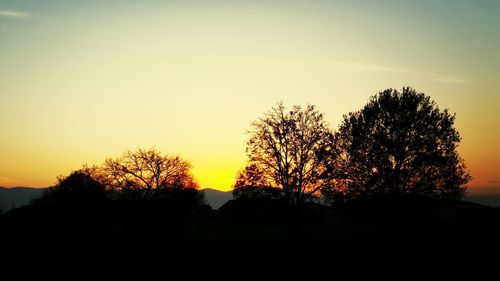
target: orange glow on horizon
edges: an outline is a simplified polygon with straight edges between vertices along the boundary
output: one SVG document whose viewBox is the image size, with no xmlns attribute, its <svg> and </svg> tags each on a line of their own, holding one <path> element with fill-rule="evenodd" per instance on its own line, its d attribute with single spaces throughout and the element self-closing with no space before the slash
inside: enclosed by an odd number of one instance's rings
<svg viewBox="0 0 500 281">
<path fill-rule="evenodd" d="M 344 114 L 360 109 L 371 96 L 384 89 L 410 86 L 432 97 L 441 109 L 447 108 L 457 116 L 455 126 L 462 136 L 459 151 L 472 175 L 471 190 L 495 190 L 500 194 L 500 154 L 497 147 L 500 142 L 500 68 L 491 66 L 500 65 L 500 21 L 495 4 L 487 2 L 480 5 L 467 1 L 448 3 L 393 1 L 385 3 L 338 1 L 303 2 L 245 1 L 201 1 L 196 3 L 185 1 L 124 1 L 95 5 L 85 1 L 73 1 L 66 5 L 56 5 L 39 1 L 7 1 L 0 8 L 19 12 L 0 14 L 0 186 L 24 186 L 45 187 L 55 184 L 57 175 L 66 175 L 84 164 L 99 165 L 108 157 L 116 157 L 128 149 L 156 147 L 159 151 L 178 155 L 192 163 L 194 175 L 202 188 L 230 190 L 237 172 L 245 166 L 245 132 L 252 122 L 281 100 L 288 106 L 314 104 L 324 114 L 332 129 L 336 129 Z M 442 9 L 452 4 L 454 9 Z M 443 15 L 435 16 L 439 8 Z"/>
</svg>

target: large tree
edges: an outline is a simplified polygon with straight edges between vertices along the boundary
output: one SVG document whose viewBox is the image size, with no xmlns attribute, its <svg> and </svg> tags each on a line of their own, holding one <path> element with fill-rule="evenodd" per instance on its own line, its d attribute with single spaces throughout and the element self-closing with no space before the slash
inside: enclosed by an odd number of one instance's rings
<svg viewBox="0 0 500 281">
<path fill-rule="evenodd" d="M 372 97 L 366 106 L 359 111 L 348 113 L 335 134 L 332 148 L 333 156 L 331 175 L 335 180 L 335 188 L 330 194 L 341 194 L 351 198 L 367 197 L 372 198 L 398 198 L 402 195 L 413 195 L 436 199 L 458 199 L 463 196 L 466 183 L 471 179 L 456 149 L 461 139 L 454 125 L 455 116 L 445 110 L 440 110 L 434 101 L 429 97 L 410 88 L 403 88 L 402 91 L 387 89 Z"/>
<path fill-rule="evenodd" d="M 163 155 L 154 148 L 148 150 L 140 149 L 133 151 L 127 151 L 121 157 L 114 159 L 108 158 L 100 171 L 101 177 L 96 177 L 105 182 L 111 189 L 116 191 L 120 194 L 134 195 L 142 199 L 154 198 L 161 195 L 162 191 L 176 189 L 197 189 L 198 185 L 191 173 L 191 164 L 177 156 Z"/>
<path fill-rule="evenodd" d="M 278 188 L 282 190 L 284 199 L 291 208 L 292 223 L 296 223 L 300 216 L 301 206 L 308 197 L 318 195 L 320 191 L 327 184 L 328 179 L 324 177 L 327 167 L 326 163 L 328 144 L 331 139 L 332 134 L 325 121 L 322 114 L 317 110 L 315 106 L 309 105 L 305 108 L 296 105 L 289 110 L 280 102 L 262 117 L 251 124 L 250 137 L 247 143 L 247 152 L 249 159 L 249 167 L 253 167 L 260 172 L 259 180 L 265 182 L 267 186 Z"/>
</svg>

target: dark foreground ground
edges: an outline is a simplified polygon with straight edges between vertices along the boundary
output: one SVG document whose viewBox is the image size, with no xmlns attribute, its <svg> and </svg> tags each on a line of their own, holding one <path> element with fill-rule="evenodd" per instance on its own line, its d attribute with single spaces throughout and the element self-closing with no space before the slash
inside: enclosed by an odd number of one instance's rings
<svg viewBox="0 0 500 281">
<path fill-rule="evenodd" d="M 287 225 L 216 222 L 188 224 L 178 228 L 160 227 L 161 223 L 125 225 L 114 223 L 48 223 L 3 220 L 1 224 L 0 280 L 496 280 L 500 274 L 500 211 L 494 208 L 464 208 L 442 220 L 394 218 L 389 219 L 329 217 L 318 223 L 304 227 L 301 237 L 296 242 L 289 238 Z"/>
</svg>

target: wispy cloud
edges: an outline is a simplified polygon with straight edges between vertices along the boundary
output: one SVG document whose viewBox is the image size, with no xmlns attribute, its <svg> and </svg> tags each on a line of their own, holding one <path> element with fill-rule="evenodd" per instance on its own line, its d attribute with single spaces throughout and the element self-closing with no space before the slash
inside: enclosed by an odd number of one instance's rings
<svg viewBox="0 0 500 281">
<path fill-rule="evenodd" d="M 304 67 L 324 71 L 332 71 L 337 73 L 352 74 L 381 73 L 394 74 L 401 74 L 403 75 L 417 77 L 440 83 L 451 84 L 477 84 L 478 82 L 468 80 L 458 77 L 439 73 L 420 71 L 398 66 L 393 66 L 374 63 L 364 63 L 352 61 L 327 61 L 305 60 L 286 58 L 274 58 L 268 61 L 272 61 L 278 64 L 290 64 L 291 66 Z"/>
<path fill-rule="evenodd" d="M 445 83 L 450 84 L 468 84 L 472 82 L 470 81 L 445 75 L 427 72 L 416 71 L 408 69 L 397 67 L 392 67 L 380 65 L 372 64 L 348 63 L 342 63 L 343 68 L 349 72 L 362 71 L 385 72 L 396 73 L 400 73 L 414 75 L 422 77 L 437 82 Z"/>
<path fill-rule="evenodd" d="M 0 187 L 11 187 L 16 186 L 18 182 L 22 182 L 24 179 L 12 177 L 4 176 L 0 176 Z"/>
<path fill-rule="evenodd" d="M 0 10 L 0 17 L 20 18 L 26 18 L 30 16 L 30 14 L 26 12 L 14 10 L 2 10 L 4 9 Z"/>
</svg>

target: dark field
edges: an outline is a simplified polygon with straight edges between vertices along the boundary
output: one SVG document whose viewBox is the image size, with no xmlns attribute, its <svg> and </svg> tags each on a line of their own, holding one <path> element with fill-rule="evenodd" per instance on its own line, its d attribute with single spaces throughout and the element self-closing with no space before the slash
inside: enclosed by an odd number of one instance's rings
<svg viewBox="0 0 500 281">
<path fill-rule="evenodd" d="M 475 205 L 456 209 L 453 215 L 444 219 L 411 217 L 373 218 L 354 216 L 328 216 L 316 223 L 304 226 L 300 237 L 291 239 L 286 224 L 229 223 L 221 221 L 216 213 L 210 222 L 187 223 L 180 227 L 168 226 L 160 221 L 156 223 L 146 222 L 123 223 L 111 221 L 48 223 L 26 218 L 14 219 L 6 215 L 2 218 L 1 231 L 2 247 L 0 276 L 5 280 L 224 280 L 444 280 L 489 280 L 500 273 L 500 209 L 480 207 Z"/>
</svg>

